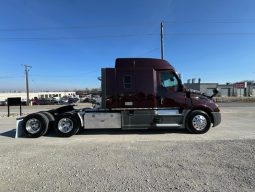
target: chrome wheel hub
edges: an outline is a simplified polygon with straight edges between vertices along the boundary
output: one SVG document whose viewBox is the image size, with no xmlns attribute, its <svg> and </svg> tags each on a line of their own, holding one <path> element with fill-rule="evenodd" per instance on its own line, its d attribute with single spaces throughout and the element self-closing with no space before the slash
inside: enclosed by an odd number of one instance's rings
<svg viewBox="0 0 255 192">
<path fill-rule="evenodd" d="M 62 118 L 58 123 L 58 127 L 59 131 L 63 132 L 61 133 L 66 133 L 70 132 L 73 128 L 73 123 L 71 119 L 67 118 Z"/>
<path fill-rule="evenodd" d="M 41 128 L 41 123 L 38 119 L 34 118 L 29 119 L 26 123 L 26 128 L 27 132 L 29 132 L 31 134 L 35 134 L 39 132 Z"/>
<path fill-rule="evenodd" d="M 202 115 L 196 115 L 192 120 L 192 124 L 195 129 L 199 131 L 204 129 L 207 125 L 207 121 L 206 118 Z"/>
</svg>

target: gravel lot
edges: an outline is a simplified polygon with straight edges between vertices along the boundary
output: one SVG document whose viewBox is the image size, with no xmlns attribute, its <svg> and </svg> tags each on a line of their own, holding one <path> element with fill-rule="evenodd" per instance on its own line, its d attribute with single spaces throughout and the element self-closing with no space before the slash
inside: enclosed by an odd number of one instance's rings
<svg viewBox="0 0 255 192">
<path fill-rule="evenodd" d="M 97 130 L 85 131 L 70 138 L 58 138 L 52 135 L 34 139 L 23 138 L 14 140 L 15 117 L 0 117 L 0 191 L 251 191 L 255 191 L 255 125 L 255 104 L 222 104 L 222 122 L 220 126 L 211 129 L 208 133 L 201 135 L 193 135 L 181 130 L 128 131 L 106 130 Z M 37 106 L 24 109 L 26 113 L 52 108 L 51 106 L 44 106 L 39 108 Z M 0 114 L 6 114 L 6 108 L 0 106 Z"/>
</svg>

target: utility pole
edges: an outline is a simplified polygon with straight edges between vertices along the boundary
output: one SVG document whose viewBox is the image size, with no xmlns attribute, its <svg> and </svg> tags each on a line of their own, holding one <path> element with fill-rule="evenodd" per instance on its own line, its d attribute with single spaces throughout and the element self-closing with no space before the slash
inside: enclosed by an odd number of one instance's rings
<svg viewBox="0 0 255 192">
<path fill-rule="evenodd" d="M 161 35 L 160 33 L 161 39 L 161 58 L 163 61 L 164 57 L 164 50 L 163 37 L 164 33 L 163 35 L 163 21 L 162 21 L 160 26 L 161 28 Z"/>
<path fill-rule="evenodd" d="M 32 67 L 26 64 L 24 64 L 25 69 L 26 81 L 26 86 L 27 100 L 27 106 L 29 106 L 29 88 L 28 73 L 30 68 L 32 68 Z"/>
</svg>

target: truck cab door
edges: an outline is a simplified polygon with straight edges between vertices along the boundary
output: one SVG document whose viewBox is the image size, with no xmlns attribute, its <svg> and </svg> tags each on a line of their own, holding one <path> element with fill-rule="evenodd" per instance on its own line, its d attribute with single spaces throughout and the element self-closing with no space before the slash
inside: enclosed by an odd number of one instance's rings
<svg viewBox="0 0 255 192">
<path fill-rule="evenodd" d="M 186 104 L 186 94 L 183 90 L 182 86 L 181 81 L 177 75 L 172 71 L 167 71 L 163 70 L 165 71 L 157 71 L 157 84 L 156 93 L 157 103 L 157 107 L 162 108 L 185 108 Z"/>
</svg>

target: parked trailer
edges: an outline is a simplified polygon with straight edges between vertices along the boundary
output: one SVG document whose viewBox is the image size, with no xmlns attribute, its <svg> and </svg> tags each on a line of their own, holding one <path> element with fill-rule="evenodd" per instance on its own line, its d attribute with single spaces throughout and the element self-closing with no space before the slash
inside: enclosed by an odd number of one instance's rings
<svg viewBox="0 0 255 192">
<path fill-rule="evenodd" d="M 29 137 L 39 137 L 48 133 L 49 129 L 54 129 L 59 136 L 68 137 L 74 135 L 81 129 L 103 129 L 107 128 L 126 129 L 154 129 L 174 127 L 186 128 L 189 132 L 199 134 L 207 132 L 211 126 L 217 126 L 221 121 L 221 115 L 218 106 L 212 98 L 219 92 L 215 89 L 213 96 L 208 96 L 199 92 L 185 88 L 173 66 L 164 60 L 143 58 L 125 58 L 123 59 L 116 59 L 115 68 L 103 68 L 101 72 L 102 102 L 100 108 L 94 109 L 90 109 L 86 108 L 77 110 L 72 106 L 66 106 L 51 110 L 30 114 L 24 117 L 17 119 L 17 131 Z"/>
</svg>

